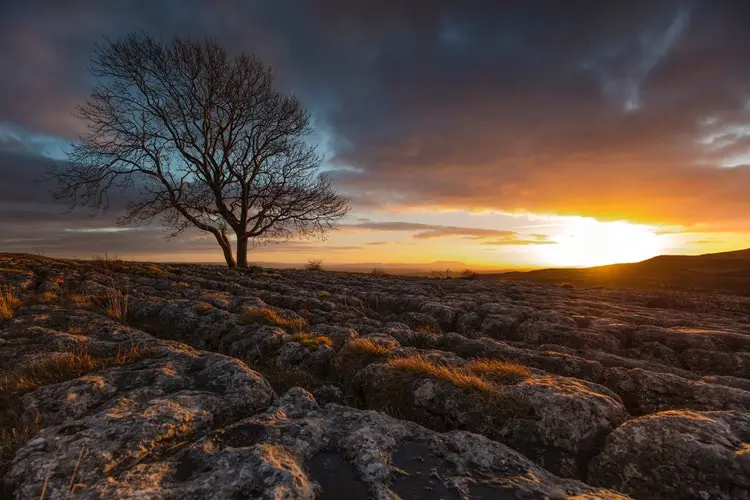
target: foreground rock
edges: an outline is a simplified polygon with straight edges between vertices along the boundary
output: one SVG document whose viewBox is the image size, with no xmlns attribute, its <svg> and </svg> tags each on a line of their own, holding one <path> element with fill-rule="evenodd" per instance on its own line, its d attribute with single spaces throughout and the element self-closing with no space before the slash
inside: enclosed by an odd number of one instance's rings
<svg viewBox="0 0 750 500">
<path fill-rule="evenodd" d="M 731 500 L 750 499 L 750 413 L 730 411 L 708 412 L 668 411 L 630 420 L 609 435 L 602 453 L 593 460 L 588 479 L 593 483 L 611 487 L 644 499 L 669 499 L 676 498 L 702 500 L 710 499 Z"/>
<path fill-rule="evenodd" d="M 321 409 L 310 393 L 298 388 L 287 393 L 264 412 L 214 430 L 220 411 L 254 413 L 253 406 L 263 406 L 269 398 L 264 382 L 249 377 L 244 369 L 227 367 L 227 379 L 233 382 L 220 397 L 211 391 L 165 391 L 168 384 L 155 384 L 153 391 L 121 388 L 119 395 L 89 407 L 88 411 L 68 409 L 64 402 L 71 393 L 74 401 L 94 392 L 97 380 L 79 380 L 47 387 L 34 397 L 56 401 L 40 409 L 49 421 L 62 421 L 42 431 L 18 452 L 7 478 L 16 497 L 23 498 L 65 498 L 74 493 L 75 498 L 196 498 L 331 499 L 462 498 L 487 499 L 527 497 L 564 498 L 583 495 L 587 498 L 626 498 L 614 492 L 590 487 L 578 481 L 559 479 L 503 445 L 469 432 L 435 433 L 410 422 L 399 421 L 376 412 L 357 410 L 332 404 Z M 161 380 L 179 385 L 186 374 L 161 366 Z M 133 365 L 137 380 L 143 380 L 148 367 Z M 115 373 L 101 373 L 104 383 L 119 378 Z"/>
<path fill-rule="evenodd" d="M 116 496 L 175 497 L 237 496 L 286 498 L 433 497 L 458 498 L 562 497 L 566 495 L 610 495 L 561 476 L 621 489 L 639 498 L 680 496 L 683 481 L 701 497 L 742 496 L 746 437 L 737 417 L 709 434 L 699 425 L 675 425 L 667 410 L 744 415 L 750 408 L 750 298 L 722 296 L 705 303 L 703 296 L 684 294 L 677 300 L 653 300 L 639 292 L 562 287 L 518 283 L 298 271 L 228 270 L 217 266 L 148 264 L 116 261 L 65 261 L 35 256 L 0 254 L 0 291 L 12 290 L 18 301 L 0 322 L 0 475 L 16 497 Z M 672 450 L 672 471 L 657 468 L 660 438 L 680 427 L 673 440 L 711 448 L 683 456 Z M 680 464 L 688 457 L 711 456 L 724 467 L 713 471 L 699 458 Z M 431 470 L 419 475 L 408 457 L 418 455 Z M 276 397 L 297 386 L 311 391 L 318 403 L 297 388 L 281 403 Z M 645 435 L 650 436 L 644 449 L 623 448 Z M 629 483 L 618 479 L 619 469 L 631 471 Z M 346 487 L 330 486 L 332 476 Z M 414 473 L 399 476 L 398 468 Z"/>
<path fill-rule="evenodd" d="M 737 388 L 686 379 L 676 375 L 652 372 L 638 368 L 630 370 L 622 368 L 613 368 L 607 371 L 605 384 L 616 393 L 621 395 L 628 410 L 636 416 L 674 408 L 680 408 L 696 410 L 750 410 L 750 392 Z"/>
<path fill-rule="evenodd" d="M 401 408 L 399 414 L 437 430 L 468 429 L 507 444 L 556 474 L 568 477 L 575 477 L 580 475 L 606 435 L 627 419 L 628 415 L 616 396 L 605 388 L 594 384 L 564 377 L 548 376 L 533 377 L 515 384 L 501 385 L 488 393 L 469 387 L 460 387 L 448 381 L 420 375 L 409 381 L 398 375 L 393 368 L 385 364 L 373 364 L 358 373 L 354 382 L 366 405 L 373 408 Z M 393 385 L 399 385 L 399 395 L 394 396 Z"/>
</svg>

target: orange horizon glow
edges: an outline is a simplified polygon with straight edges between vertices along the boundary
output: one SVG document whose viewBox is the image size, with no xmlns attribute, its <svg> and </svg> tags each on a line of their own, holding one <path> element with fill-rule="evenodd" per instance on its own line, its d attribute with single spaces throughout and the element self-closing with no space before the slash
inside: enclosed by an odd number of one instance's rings
<svg viewBox="0 0 750 500">
<path fill-rule="evenodd" d="M 522 218 L 506 214 L 453 211 L 438 212 L 402 213 L 400 217 L 432 224 L 436 221 L 444 222 L 441 228 L 462 229 L 471 234 L 432 235 L 420 228 L 408 231 L 362 229 L 346 224 L 338 231 L 332 231 L 326 241 L 301 241 L 265 245 L 250 250 L 249 260 L 253 262 L 301 265 L 312 259 L 320 259 L 329 266 L 363 264 L 432 266 L 438 269 L 460 266 L 485 270 L 531 269 L 553 267 L 585 267 L 642 261 L 661 254 L 691 255 L 734 250 L 750 247 L 750 234 L 726 232 L 722 233 L 692 231 L 684 228 L 640 224 L 623 221 L 600 221 L 587 217 L 552 216 L 527 214 Z M 222 255 L 206 240 L 205 250 L 119 256 L 127 259 L 163 262 L 222 262 Z M 505 237 L 493 236 L 492 232 L 514 232 L 512 236 Z M 422 224 L 385 222 L 384 224 Z M 392 214 L 387 218 L 399 218 Z"/>
</svg>

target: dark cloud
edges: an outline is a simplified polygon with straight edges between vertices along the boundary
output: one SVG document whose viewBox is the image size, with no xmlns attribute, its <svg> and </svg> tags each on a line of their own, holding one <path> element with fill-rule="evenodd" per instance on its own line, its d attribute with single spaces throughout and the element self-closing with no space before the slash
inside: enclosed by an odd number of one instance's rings
<svg viewBox="0 0 750 500">
<path fill-rule="evenodd" d="M 680 0 L 615 2 L 575 0 L 504 1 L 474 0 L 388 0 L 353 2 L 342 0 L 262 0 L 97 2 L 93 0 L 71 0 L 63 2 L 5 2 L 0 9 L 0 123 L 24 130 L 29 138 L 43 133 L 67 140 L 75 138 L 83 126 L 70 116 L 74 105 L 86 97 L 92 82 L 85 68 L 95 43 L 136 29 L 162 35 L 211 36 L 234 51 L 254 51 L 274 66 L 281 85 L 297 93 L 311 110 L 327 153 L 341 170 L 334 179 L 351 194 L 357 209 L 390 206 L 544 212 L 685 225 L 706 230 L 748 230 L 750 167 L 721 168 L 750 162 L 750 2 L 727 0 Z M 0 211 L 3 248 L 29 233 L 22 228 L 108 227 L 114 224 L 115 213 L 90 220 L 84 213 L 64 214 L 33 181 L 42 165 L 38 142 L 0 134 Z M 390 230 L 414 231 L 416 239 L 447 236 L 545 242 L 515 235 L 468 232 L 463 228 L 429 226 Z M 124 233 L 90 234 L 85 238 L 125 245 L 136 238 Z"/>
</svg>

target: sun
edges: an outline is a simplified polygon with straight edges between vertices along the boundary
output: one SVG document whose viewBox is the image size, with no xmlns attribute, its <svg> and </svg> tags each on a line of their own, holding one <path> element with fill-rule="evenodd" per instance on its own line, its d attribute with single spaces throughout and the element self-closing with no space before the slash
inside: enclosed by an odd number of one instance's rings
<svg viewBox="0 0 750 500">
<path fill-rule="evenodd" d="M 539 246 L 539 259 L 552 266 L 592 266 L 641 261 L 659 255 L 664 249 L 663 239 L 655 233 L 653 227 L 620 221 L 614 222 L 602 222 L 588 218 L 578 218 L 566 222 L 559 234 L 551 238 L 556 244 Z"/>
</svg>

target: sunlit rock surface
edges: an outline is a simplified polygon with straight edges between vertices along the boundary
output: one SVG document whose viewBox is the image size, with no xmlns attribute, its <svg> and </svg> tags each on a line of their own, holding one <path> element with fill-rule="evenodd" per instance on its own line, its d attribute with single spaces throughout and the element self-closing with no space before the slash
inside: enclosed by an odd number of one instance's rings
<svg viewBox="0 0 750 500">
<path fill-rule="evenodd" d="M 714 296 L 708 309 L 697 295 L 672 307 L 651 307 L 648 292 L 561 287 L 518 282 L 399 277 L 288 270 L 229 270 L 216 266 L 143 264 L 114 261 L 83 262 L 0 254 L 1 285 L 16 296 L 12 317 L 0 321 L 0 354 L 3 493 L 12 498 L 355 498 L 618 498 L 750 498 L 750 299 L 732 296 Z"/>
</svg>

